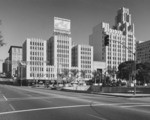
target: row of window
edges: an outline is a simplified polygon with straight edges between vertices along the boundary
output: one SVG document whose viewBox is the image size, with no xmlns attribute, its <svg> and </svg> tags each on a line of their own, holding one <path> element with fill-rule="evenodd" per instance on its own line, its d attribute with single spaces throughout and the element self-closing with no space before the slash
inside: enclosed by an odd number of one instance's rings
<svg viewBox="0 0 150 120">
<path fill-rule="evenodd" d="M 63 62 L 62 63 L 66 62 L 64 63 L 69 63 L 69 59 L 62 58 L 64 59 L 60 58 L 58 60 L 59 63 Z"/>
<path fill-rule="evenodd" d="M 60 48 L 69 49 L 69 46 L 67 45 L 57 45 L 57 48 Z"/>
<path fill-rule="evenodd" d="M 54 70 L 54 68 L 47 68 L 46 71 L 49 72 L 53 72 Z"/>
<path fill-rule="evenodd" d="M 44 53 L 42 52 L 32 52 L 31 50 L 30 55 L 33 55 L 44 56 Z"/>
<path fill-rule="evenodd" d="M 45 50 L 43 49 L 45 48 L 41 47 L 30 46 L 30 49 L 37 50 Z"/>
<path fill-rule="evenodd" d="M 13 47 L 12 52 L 17 53 L 18 53 L 22 54 L 22 48 L 14 48 Z"/>
<path fill-rule="evenodd" d="M 86 48 L 82 47 L 81 50 L 86 51 L 91 51 L 91 48 Z"/>
<path fill-rule="evenodd" d="M 81 52 L 82 55 L 91 55 L 91 52 Z"/>
<path fill-rule="evenodd" d="M 69 55 L 61 54 L 57 54 L 57 57 L 65 58 L 69 58 Z"/>
<path fill-rule="evenodd" d="M 54 78 L 54 74 L 46 74 L 46 77 L 50 78 Z"/>
<path fill-rule="evenodd" d="M 57 52 L 62 53 L 69 53 L 69 50 L 66 50 L 58 49 Z"/>
<path fill-rule="evenodd" d="M 30 71 L 43 71 L 43 67 L 30 67 Z"/>
<path fill-rule="evenodd" d="M 30 57 L 30 60 L 36 60 L 43 61 L 45 59 L 42 57 Z"/>
<path fill-rule="evenodd" d="M 45 61 L 41 62 L 43 61 L 30 61 L 29 63 L 30 65 L 34 65 L 43 66 Z"/>
<path fill-rule="evenodd" d="M 82 61 L 81 59 L 81 63 L 84 64 L 91 64 L 91 61 Z"/>
<path fill-rule="evenodd" d="M 91 68 L 91 65 L 81 65 L 81 68 Z"/>
<path fill-rule="evenodd" d="M 30 41 L 30 45 L 35 45 L 40 46 L 44 46 L 44 43 L 40 42 Z"/>
<path fill-rule="evenodd" d="M 81 56 L 81 59 L 84 59 L 91 60 L 91 57 L 85 56 Z"/>
<path fill-rule="evenodd" d="M 58 40 L 57 39 L 58 43 L 62 44 L 60 43 L 69 44 L 69 41 L 62 40 Z"/>
<path fill-rule="evenodd" d="M 44 74 L 40 73 L 39 74 L 31 73 L 30 73 L 30 77 L 34 77 L 37 78 L 35 77 L 40 78 L 44 77 Z M 54 74 L 46 74 L 46 77 L 50 78 L 54 78 Z"/>
</svg>

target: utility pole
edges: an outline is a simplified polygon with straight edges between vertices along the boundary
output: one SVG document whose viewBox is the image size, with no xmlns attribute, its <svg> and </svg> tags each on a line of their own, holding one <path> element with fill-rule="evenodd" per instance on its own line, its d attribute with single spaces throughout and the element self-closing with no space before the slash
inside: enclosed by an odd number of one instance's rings
<svg viewBox="0 0 150 120">
<path fill-rule="evenodd" d="M 135 78 L 134 83 L 134 95 L 136 95 L 136 53 L 134 53 L 134 80 Z"/>
</svg>

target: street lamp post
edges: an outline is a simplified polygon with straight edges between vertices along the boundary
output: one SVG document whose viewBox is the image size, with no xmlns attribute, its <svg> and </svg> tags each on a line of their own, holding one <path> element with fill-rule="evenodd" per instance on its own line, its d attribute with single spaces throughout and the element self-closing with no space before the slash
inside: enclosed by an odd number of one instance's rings
<svg viewBox="0 0 150 120">
<path fill-rule="evenodd" d="M 22 75 L 23 77 L 22 73 L 23 74 L 22 70 L 24 66 L 25 68 L 26 64 L 27 63 L 24 63 L 20 62 L 20 67 L 21 71 L 20 69 L 20 75 L 21 85 L 22 87 L 22 82 L 23 78 Z"/>
<path fill-rule="evenodd" d="M 134 80 L 135 78 L 134 83 L 134 95 L 136 95 L 136 53 L 134 53 Z"/>
<path fill-rule="evenodd" d="M 21 67 L 21 87 L 22 85 L 22 65 Z"/>
</svg>

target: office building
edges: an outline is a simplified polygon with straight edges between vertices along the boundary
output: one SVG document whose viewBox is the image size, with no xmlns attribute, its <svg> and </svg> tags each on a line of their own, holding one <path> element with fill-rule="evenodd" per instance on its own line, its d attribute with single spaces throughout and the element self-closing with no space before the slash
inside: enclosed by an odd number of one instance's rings
<svg viewBox="0 0 150 120">
<path fill-rule="evenodd" d="M 85 71 L 86 75 L 85 73 L 85 80 L 88 80 L 92 78 L 93 64 L 93 47 L 88 45 L 76 45 L 72 47 L 72 67 L 77 67 L 80 75 L 78 76 L 81 76 L 81 72 L 82 70 Z"/>
<path fill-rule="evenodd" d="M 47 59 L 49 63 L 49 65 L 53 65 L 57 69 L 56 74 L 57 76 L 57 73 L 61 73 L 64 69 L 66 69 L 70 70 L 71 68 L 71 54 L 72 40 L 70 36 L 71 34 L 71 28 L 70 30 L 71 26 L 71 22 L 70 20 L 56 17 L 54 17 L 54 30 L 53 35 L 47 42 Z"/>
<path fill-rule="evenodd" d="M 10 66 L 9 57 L 7 57 L 3 63 L 3 72 L 6 76 L 10 76 Z"/>
<path fill-rule="evenodd" d="M 142 41 L 137 42 L 137 50 L 136 48 L 137 54 L 136 53 L 137 56 L 137 62 L 150 62 L 150 40 L 146 41 L 140 42 Z"/>
<path fill-rule="evenodd" d="M 49 65 L 47 65 L 46 52 L 46 40 L 36 39 L 30 39 L 28 38 L 23 44 L 23 64 L 25 65 L 21 65 L 21 77 L 24 81 L 24 79 L 30 81 L 28 82 L 39 80 L 47 80 L 54 79 L 54 67 Z"/>
<path fill-rule="evenodd" d="M 54 29 L 53 34 L 48 41 L 37 39 L 27 39 L 23 44 L 23 61 L 18 69 L 20 78 L 22 80 L 28 80 L 28 82 L 41 81 L 45 82 L 46 80 L 53 81 L 58 79 L 58 75 L 62 73 L 66 69 L 70 71 L 73 69 L 75 69 L 79 71 L 83 70 L 86 71 L 85 81 L 91 79 L 93 67 L 93 47 L 92 47 L 88 45 L 73 45 L 73 43 L 71 37 L 71 22 L 69 19 L 65 19 L 56 17 L 54 17 Z M 77 49 L 77 53 L 73 53 L 73 49 Z M 69 72 L 69 76 L 71 75 Z M 73 61 L 76 60 L 77 58 L 77 61 Z M 76 57 L 75 59 L 73 58 Z"/>
<path fill-rule="evenodd" d="M 93 28 L 93 32 L 89 37 L 89 44 L 94 47 L 94 61 L 101 61 L 106 62 L 105 70 L 112 69 L 117 69 L 119 64 L 125 61 L 132 60 L 134 60 L 135 47 L 136 45 L 134 33 L 134 24 L 131 23 L 131 14 L 129 13 L 129 9 L 123 7 L 118 10 L 117 15 L 115 19 L 115 25 L 112 27 L 110 27 L 109 23 L 105 23 L 103 22 L 99 24 Z M 104 39 L 106 35 L 109 35 L 109 45 L 107 46 L 104 45 Z"/>
<path fill-rule="evenodd" d="M 10 68 L 9 67 L 11 77 L 16 77 L 17 75 L 17 70 L 18 64 L 21 60 L 22 62 L 22 47 L 20 46 L 11 46 L 8 52 L 9 54 L 9 60 L 10 66 L 9 64 Z"/>
</svg>

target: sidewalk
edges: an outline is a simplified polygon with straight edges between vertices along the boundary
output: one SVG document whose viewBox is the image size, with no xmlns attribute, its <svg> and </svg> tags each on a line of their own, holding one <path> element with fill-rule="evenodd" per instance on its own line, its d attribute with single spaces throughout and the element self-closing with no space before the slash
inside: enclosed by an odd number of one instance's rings
<svg viewBox="0 0 150 120">
<path fill-rule="evenodd" d="M 96 92 L 91 92 L 90 94 L 104 95 L 109 96 L 121 97 L 130 98 L 139 98 L 146 97 L 150 97 L 150 94 L 144 94 L 136 93 L 135 95 L 132 93 L 102 93 L 98 92 L 100 93 Z M 66 91 L 68 90 L 66 90 L 62 90 L 65 91 L 70 92 L 68 91 L 73 92 L 78 92 L 81 93 L 79 92 L 83 93 L 81 92 L 86 93 L 88 94 L 88 92 L 79 91 L 71 90 Z M 40 89 L 49 89 L 49 88 L 35 87 L 33 88 Z"/>
<path fill-rule="evenodd" d="M 99 93 L 97 94 L 111 96 L 120 97 L 133 98 L 137 98 L 146 97 L 150 97 L 150 94 L 138 94 L 138 93 L 134 95 L 133 93 Z"/>
</svg>

